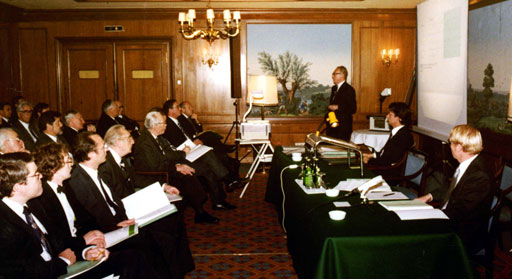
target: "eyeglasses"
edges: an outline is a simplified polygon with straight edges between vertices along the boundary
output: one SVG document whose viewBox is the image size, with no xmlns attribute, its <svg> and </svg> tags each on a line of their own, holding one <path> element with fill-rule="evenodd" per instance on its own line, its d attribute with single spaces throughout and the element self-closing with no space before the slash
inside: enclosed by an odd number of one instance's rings
<svg viewBox="0 0 512 279">
<path fill-rule="evenodd" d="M 32 110 L 23 110 L 19 112 L 23 113 L 31 113 L 34 111 Z"/>
<path fill-rule="evenodd" d="M 42 177 L 41 173 L 37 172 L 35 172 L 34 175 L 31 175 L 27 176 L 27 179 L 33 177 L 37 178 L 38 179 Z"/>
<path fill-rule="evenodd" d="M 332 73 L 333 77 L 335 75 L 339 75 L 343 73 L 340 72 L 336 72 Z"/>
</svg>

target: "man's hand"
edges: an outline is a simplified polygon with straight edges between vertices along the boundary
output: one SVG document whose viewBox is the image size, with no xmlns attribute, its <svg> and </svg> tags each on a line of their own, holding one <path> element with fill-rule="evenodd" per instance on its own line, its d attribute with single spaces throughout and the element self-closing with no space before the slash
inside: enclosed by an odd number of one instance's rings
<svg viewBox="0 0 512 279">
<path fill-rule="evenodd" d="M 187 154 L 189 154 L 191 149 L 189 146 L 186 146 L 181 150 Z"/>
<path fill-rule="evenodd" d="M 329 110 L 333 111 L 338 110 L 338 105 L 329 105 L 328 108 Z"/>
<path fill-rule="evenodd" d="M 374 158 L 374 154 L 372 153 L 363 153 L 363 161 L 366 165 L 370 159 L 373 158 Z"/>
<path fill-rule="evenodd" d="M 70 265 L 74 264 L 76 261 L 76 257 L 73 251 L 69 248 L 65 249 L 65 250 L 58 254 L 59 257 L 65 258 L 70 261 Z"/>
<path fill-rule="evenodd" d="M 105 241 L 104 235 L 101 231 L 97 230 L 92 230 L 94 231 L 90 231 L 83 236 L 84 239 L 86 244 L 89 245 L 95 245 L 101 248 L 104 248 L 106 244 Z"/>
<path fill-rule="evenodd" d="M 199 123 L 199 121 L 196 113 L 194 113 L 189 117 L 195 120 Z"/>
<path fill-rule="evenodd" d="M 178 189 L 173 186 L 172 186 L 168 184 L 164 184 L 164 190 L 165 192 L 170 194 L 172 195 L 176 194 L 174 195 L 179 195 L 179 193 L 180 193 Z"/>
<path fill-rule="evenodd" d="M 176 170 L 181 173 L 185 175 L 193 175 L 195 173 L 195 169 L 187 165 L 181 164 L 176 164 Z"/>
<path fill-rule="evenodd" d="M 414 200 L 418 200 L 421 201 L 425 203 L 431 202 L 433 199 L 432 195 L 430 193 L 428 194 L 427 194 L 423 196 L 417 198 Z"/>
<path fill-rule="evenodd" d="M 104 248 L 95 247 L 88 249 L 85 253 L 85 259 L 89 261 L 95 261 L 99 260 L 103 258 L 108 259 L 109 255 L 109 251 L 106 249 Z"/>
<path fill-rule="evenodd" d="M 194 143 L 194 144 L 198 145 L 202 145 L 204 143 L 199 139 L 198 138 L 193 141 Z"/>
<path fill-rule="evenodd" d="M 87 131 L 92 132 L 96 132 L 96 128 L 95 125 L 91 124 L 88 124 L 86 128 Z"/>
<path fill-rule="evenodd" d="M 118 227 L 125 227 L 135 224 L 135 219 L 127 219 L 129 220 L 125 220 L 117 224 Z"/>
</svg>

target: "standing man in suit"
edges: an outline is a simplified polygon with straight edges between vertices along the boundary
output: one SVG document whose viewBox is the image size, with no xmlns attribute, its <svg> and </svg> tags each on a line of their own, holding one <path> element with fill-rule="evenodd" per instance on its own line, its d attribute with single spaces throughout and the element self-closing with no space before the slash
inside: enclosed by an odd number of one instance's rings
<svg viewBox="0 0 512 279">
<path fill-rule="evenodd" d="M 2 229 L 0 233 L 0 276 L 7 278 L 54 278 L 67 272 L 66 267 L 75 263 L 76 259 L 75 253 L 69 248 L 65 248 L 65 242 L 58 237 L 50 234 L 43 223 L 47 216 L 35 215 L 27 205 L 28 201 L 41 195 L 42 191 L 41 182 L 41 176 L 32 157 L 29 153 L 21 152 L 4 155 L 0 158 L 0 194 L 2 198 L 0 205 L 0 225 Z M 107 250 L 95 247 L 84 250 L 85 259 L 90 260 L 102 258 L 100 251 L 107 258 L 109 254 Z"/>
<path fill-rule="evenodd" d="M 379 152 L 369 153 L 363 153 L 363 162 L 372 165 L 391 165 L 400 161 L 403 157 L 414 144 L 413 138 L 409 130 L 409 126 L 411 121 L 411 112 L 407 104 L 400 102 L 394 102 L 389 105 L 389 111 L 386 116 L 386 120 L 392 128 L 389 138 L 384 147 Z"/>
<path fill-rule="evenodd" d="M 0 104 L 0 116 L 2 119 L 2 127 L 9 127 L 11 126 L 10 121 L 12 113 L 12 105 L 7 102 L 3 102 L 1 103 Z"/>
<path fill-rule="evenodd" d="M 349 142 L 352 131 L 352 116 L 356 111 L 357 108 L 356 103 L 356 96 L 354 88 L 347 83 L 348 72 L 345 66 L 337 66 L 331 75 L 334 83 L 331 92 L 330 100 L 328 108 L 329 112 L 333 111 L 334 112 L 339 123 L 339 125 L 334 128 L 327 124 L 327 136 L 341 139 Z"/>
<path fill-rule="evenodd" d="M 54 111 L 48 111 L 41 114 L 38 125 L 39 125 L 39 131 L 41 132 L 37 142 L 36 141 L 36 146 L 38 147 L 45 144 L 54 142 L 57 143 L 62 143 L 67 146 L 69 151 L 69 145 L 65 138 L 62 136 L 62 132 L 61 113 Z"/>
<path fill-rule="evenodd" d="M 105 134 L 108 129 L 112 126 L 117 124 L 121 124 L 115 119 L 119 116 L 119 108 L 118 103 L 110 99 L 108 99 L 103 102 L 102 107 L 102 113 L 97 123 L 96 128 L 97 133 L 103 138 Z"/>
<path fill-rule="evenodd" d="M 30 126 L 30 119 L 33 111 L 32 106 L 30 103 L 24 101 L 18 105 L 17 110 L 18 119 L 12 123 L 12 127 L 17 133 L 20 139 L 22 139 L 25 145 L 25 148 L 31 152 L 35 150 L 36 144 L 38 138 L 36 133 Z"/>
<path fill-rule="evenodd" d="M 16 132 L 11 128 L 1 128 L 0 131 L 0 155 L 9 153 L 20 152 L 24 152 L 25 150 L 24 144 L 22 140 L 18 138 L 18 136 Z"/>
<path fill-rule="evenodd" d="M 428 194 L 419 198 L 422 202 L 438 201 L 442 203 L 442 208 L 445 213 L 450 219 L 456 231 L 461 238 L 469 254 L 472 255 L 484 248 L 485 240 L 489 237 L 487 230 L 493 195 L 496 189 L 492 173 L 489 169 L 489 165 L 480 154 L 483 149 L 481 134 L 476 128 L 468 125 L 458 125 L 452 129 L 449 139 L 451 152 L 454 158 L 460 163 L 455 173 L 449 186 L 441 189 L 434 189 Z"/>
</svg>

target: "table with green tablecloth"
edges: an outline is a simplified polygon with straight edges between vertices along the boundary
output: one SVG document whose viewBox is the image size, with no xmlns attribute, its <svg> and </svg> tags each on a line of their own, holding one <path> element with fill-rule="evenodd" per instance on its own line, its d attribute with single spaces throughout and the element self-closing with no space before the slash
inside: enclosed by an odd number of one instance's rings
<svg viewBox="0 0 512 279">
<path fill-rule="evenodd" d="M 285 220 L 284 224 L 287 231 L 287 244 L 298 278 L 472 278 L 471 268 L 459 237 L 451 230 L 448 220 L 421 220 L 401 221 L 395 213 L 388 211 L 376 203 L 370 204 L 362 204 L 358 195 L 332 198 L 322 194 L 306 194 L 295 181 L 300 171 L 299 169 L 286 169 L 283 173 L 283 188 L 285 196 L 284 216 Z M 283 215 L 281 208 L 283 198 L 280 179 L 281 169 L 294 163 L 289 155 L 284 155 L 282 147 L 278 146 L 275 151 L 269 175 L 266 193 L 266 201 L 275 204 L 279 214 L 279 223 Z M 321 160 L 320 169 L 327 174 L 323 179 L 329 187 L 335 186 L 337 182 L 349 178 L 360 178 L 360 169 L 350 169 L 345 165 L 329 165 Z M 351 207 L 339 208 L 347 213 L 343 221 L 334 221 L 329 218 L 328 211 L 336 209 L 332 202 L 337 200 L 350 202 Z M 371 178 L 374 174 L 365 170 L 364 177 Z"/>
</svg>

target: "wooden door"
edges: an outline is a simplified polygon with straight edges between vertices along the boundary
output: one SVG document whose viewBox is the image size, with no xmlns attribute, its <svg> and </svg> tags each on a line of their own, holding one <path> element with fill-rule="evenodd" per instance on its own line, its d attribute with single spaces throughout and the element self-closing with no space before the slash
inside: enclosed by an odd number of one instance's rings
<svg viewBox="0 0 512 279">
<path fill-rule="evenodd" d="M 152 107 L 161 107 L 166 100 L 170 97 L 169 52 L 169 42 L 123 42 L 121 43 L 116 43 L 116 63 L 118 94 L 119 99 L 124 105 L 126 115 L 135 120 L 142 122 L 145 116 Z"/>
<path fill-rule="evenodd" d="M 61 97 L 62 111 L 73 109 L 79 111 L 83 116 L 85 120 L 94 120 L 98 119 L 101 113 L 101 104 L 107 99 L 112 99 L 115 97 L 114 90 L 114 75 L 113 44 L 110 42 L 63 42 L 60 59 L 61 79 L 61 88 L 62 92 Z"/>
</svg>

